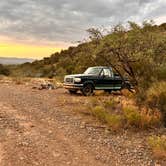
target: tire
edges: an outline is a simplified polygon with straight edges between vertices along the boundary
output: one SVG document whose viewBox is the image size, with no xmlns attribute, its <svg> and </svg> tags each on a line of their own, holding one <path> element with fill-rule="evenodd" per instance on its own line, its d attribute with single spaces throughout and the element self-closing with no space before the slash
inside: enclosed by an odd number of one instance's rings
<svg viewBox="0 0 166 166">
<path fill-rule="evenodd" d="M 73 90 L 71 89 L 69 90 L 68 90 L 70 94 L 76 94 L 77 92 L 77 90 Z"/>
<path fill-rule="evenodd" d="M 82 90 L 82 94 L 85 96 L 92 96 L 93 95 L 93 91 L 94 89 L 92 85 L 90 84 L 88 84 L 84 86 Z"/>
</svg>

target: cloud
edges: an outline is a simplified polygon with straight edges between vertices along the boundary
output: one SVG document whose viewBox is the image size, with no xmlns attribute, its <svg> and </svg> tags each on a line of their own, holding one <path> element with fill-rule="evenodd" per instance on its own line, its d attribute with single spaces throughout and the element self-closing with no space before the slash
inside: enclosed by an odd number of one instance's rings
<svg viewBox="0 0 166 166">
<path fill-rule="evenodd" d="M 101 0 L 0 0 L 0 36 L 9 36 L 15 40 L 26 42 L 36 42 L 48 44 L 53 44 L 62 45 L 66 43 L 69 44 L 74 41 L 81 40 L 85 35 L 85 30 L 91 27 L 100 26 L 108 26 L 116 24 L 120 22 L 125 22 L 129 20 L 140 22 L 146 19 L 150 19 L 165 18 L 166 14 L 166 1 L 164 0 Z"/>
</svg>

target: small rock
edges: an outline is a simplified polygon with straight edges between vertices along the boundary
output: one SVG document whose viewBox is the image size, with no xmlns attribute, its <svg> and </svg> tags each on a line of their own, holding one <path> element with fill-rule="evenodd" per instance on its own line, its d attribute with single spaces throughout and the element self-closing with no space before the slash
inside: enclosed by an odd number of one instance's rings
<svg viewBox="0 0 166 166">
<path fill-rule="evenodd" d="M 53 133 L 50 129 L 49 132 L 49 134 L 52 134 Z"/>
<path fill-rule="evenodd" d="M 84 129 L 86 127 L 82 125 L 81 124 L 80 129 Z"/>
<path fill-rule="evenodd" d="M 20 157 L 20 160 L 24 160 L 24 157 Z"/>
<path fill-rule="evenodd" d="M 53 152 L 53 156 L 56 157 L 60 157 L 60 153 Z"/>
<path fill-rule="evenodd" d="M 70 161 L 65 164 L 69 165 L 71 164 L 71 163 Z"/>
<path fill-rule="evenodd" d="M 100 160 L 100 156 L 98 154 L 95 158 L 96 160 Z"/>
</svg>

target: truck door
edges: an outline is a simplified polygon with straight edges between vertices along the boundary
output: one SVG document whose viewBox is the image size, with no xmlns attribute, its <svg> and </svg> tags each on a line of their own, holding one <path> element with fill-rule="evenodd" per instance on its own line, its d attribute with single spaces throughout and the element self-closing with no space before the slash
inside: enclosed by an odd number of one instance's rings
<svg viewBox="0 0 166 166">
<path fill-rule="evenodd" d="M 114 74 L 114 90 L 120 90 L 122 86 L 123 81 L 122 80 L 118 74 Z"/>
<path fill-rule="evenodd" d="M 96 89 L 109 89 L 113 90 L 114 89 L 115 79 L 114 81 L 114 76 L 112 70 L 109 69 L 111 68 L 103 68 L 103 70 L 102 70 L 100 75 L 97 81 L 96 85 Z"/>
</svg>

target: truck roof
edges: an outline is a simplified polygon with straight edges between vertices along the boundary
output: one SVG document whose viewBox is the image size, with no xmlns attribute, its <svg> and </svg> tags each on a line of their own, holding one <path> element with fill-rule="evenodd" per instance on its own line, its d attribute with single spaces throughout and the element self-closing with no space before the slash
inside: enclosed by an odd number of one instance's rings
<svg viewBox="0 0 166 166">
<path fill-rule="evenodd" d="M 93 66 L 91 67 L 98 68 L 111 68 L 113 67 L 107 66 Z"/>
</svg>

